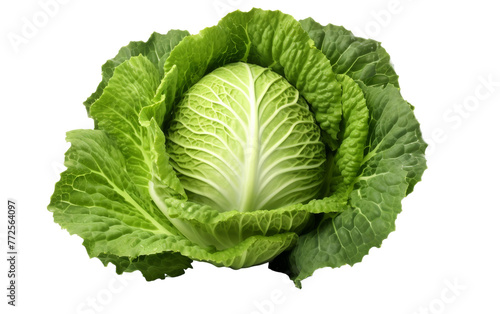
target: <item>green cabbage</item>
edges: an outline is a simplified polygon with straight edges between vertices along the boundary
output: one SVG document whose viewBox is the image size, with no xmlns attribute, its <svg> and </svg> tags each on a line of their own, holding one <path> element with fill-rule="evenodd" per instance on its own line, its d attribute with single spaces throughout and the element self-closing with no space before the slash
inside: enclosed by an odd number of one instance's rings
<svg viewBox="0 0 500 314">
<path fill-rule="evenodd" d="M 71 233 L 81 236 L 90 257 L 97 257 L 105 264 L 114 263 L 118 273 L 140 270 L 147 280 L 181 275 L 196 260 L 236 269 L 269 262 L 270 268 L 287 274 L 297 284 L 320 267 L 336 267 L 361 261 L 371 247 L 378 247 L 395 227 L 396 216 L 401 210 L 401 200 L 412 191 L 426 167 L 424 153 L 426 147 L 411 105 L 401 97 L 397 77 L 386 52 L 377 41 L 358 38 L 342 27 L 332 25 L 322 26 L 311 19 L 300 21 L 280 12 L 254 9 L 249 12 L 231 12 L 215 26 L 202 30 L 198 36 L 175 30 L 163 35 L 154 33 L 147 42 L 132 42 L 120 50 L 117 56 L 102 65 L 102 80 L 97 89 L 84 103 L 95 124 L 95 130 L 72 130 L 66 136 L 71 145 L 66 155 L 64 171 L 48 206 L 56 222 Z"/>
</svg>

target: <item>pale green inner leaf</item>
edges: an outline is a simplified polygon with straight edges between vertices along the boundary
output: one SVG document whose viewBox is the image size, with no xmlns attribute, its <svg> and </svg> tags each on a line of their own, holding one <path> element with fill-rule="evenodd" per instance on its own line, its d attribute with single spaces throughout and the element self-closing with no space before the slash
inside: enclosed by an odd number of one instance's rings
<svg viewBox="0 0 500 314">
<path fill-rule="evenodd" d="M 172 157 L 173 165 L 190 200 L 211 206 L 221 211 L 250 211 L 275 208 L 309 201 L 316 196 L 323 179 L 325 156 L 325 149 L 320 137 L 320 131 L 306 103 L 295 88 L 279 75 L 266 68 L 244 63 L 235 63 L 221 67 L 204 77 L 186 92 L 183 99 L 176 109 L 167 137 L 167 152 Z"/>
</svg>

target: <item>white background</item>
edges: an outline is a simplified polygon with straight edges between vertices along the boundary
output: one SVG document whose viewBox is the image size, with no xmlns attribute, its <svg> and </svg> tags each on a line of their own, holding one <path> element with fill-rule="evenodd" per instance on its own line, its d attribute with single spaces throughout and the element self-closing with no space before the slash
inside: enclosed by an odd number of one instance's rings
<svg viewBox="0 0 500 314">
<path fill-rule="evenodd" d="M 1 151 L 0 226 L 0 313 L 219 313 L 382 313 L 386 314 L 419 313 L 499 313 L 500 278 L 499 237 L 500 210 L 499 199 L 500 49 L 498 8 L 492 0 L 458 1 L 403 0 L 329 1 L 257 1 L 235 0 L 175 1 L 87 1 L 65 0 L 44 22 L 41 1 L 2 1 L 0 8 Z M 94 127 L 82 103 L 100 82 L 100 66 L 131 40 L 146 40 L 153 31 L 164 33 L 173 28 L 186 29 L 193 33 L 217 23 L 224 14 L 233 9 L 248 10 L 252 7 L 278 9 L 299 19 L 312 17 L 323 24 L 331 23 L 345 26 L 359 36 L 368 36 L 382 42 L 390 54 L 400 79 L 402 95 L 413 104 L 425 138 L 431 145 L 428 151 L 428 169 L 414 191 L 403 203 L 403 213 L 397 218 L 397 231 L 391 234 L 380 249 L 373 249 L 362 263 L 337 269 L 321 269 L 303 283 L 303 289 L 298 291 L 284 275 L 268 270 L 266 265 L 235 271 L 197 262 L 184 276 L 147 283 L 138 272 L 117 277 L 112 266 L 106 268 L 96 259 L 89 259 L 79 237 L 70 235 L 55 224 L 46 208 L 62 167 L 63 155 L 69 145 L 64 140 L 66 130 Z M 6 257 L 6 201 L 8 197 L 17 198 L 19 206 L 19 300 L 16 309 L 6 305 L 7 268 Z M 43 24 L 29 36 L 22 35 L 23 26 L 37 16 Z M 14 34 L 23 37 L 23 44 L 13 45 L 9 38 Z"/>
</svg>

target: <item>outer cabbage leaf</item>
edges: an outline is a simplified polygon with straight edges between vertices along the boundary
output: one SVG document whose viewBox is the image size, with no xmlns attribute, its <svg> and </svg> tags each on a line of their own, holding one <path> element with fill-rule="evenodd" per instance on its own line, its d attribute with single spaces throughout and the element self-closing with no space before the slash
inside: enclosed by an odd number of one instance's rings
<svg viewBox="0 0 500 314">
<path fill-rule="evenodd" d="M 399 87 L 398 76 L 390 63 L 390 57 L 380 43 L 374 40 L 357 37 L 343 27 L 330 24 L 323 26 L 316 22 L 311 17 L 300 21 L 301 25 L 307 32 L 314 42 L 316 47 L 321 50 L 330 61 L 334 72 L 338 74 L 346 74 L 355 80 L 359 80 L 368 86 L 377 86 L 389 84 Z"/>
<path fill-rule="evenodd" d="M 268 237 L 260 236 L 250 237 L 230 249 L 217 251 L 212 248 L 202 248 L 188 240 L 175 229 L 150 200 L 142 198 L 141 194 L 124 170 L 126 162 L 122 153 L 103 130 L 75 130 L 68 133 L 68 139 L 72 144 L 66 155 L 65 165 L 69 168 L 62 174 L 48 208 L 54 213 L 54 220 L 72 234 L 77 234 L 84 239 L 84 244 L 90 257 L 98 257 L 106 264 L 110 262 L 117 264 L 117 272 L 140 270 L 150 280 L 183 274 L 185 268 L 190 267 L 191 259 L 207 261 L 217 265 L 235 268 L 246 267 L 265 262 L 282 252 L 296 241 L 297 235 L 293 233 L 285 233 Z"/>
<path fill-rule="evenodd" d="M 114 255 L 106 254 L 100 254 L 98 257 L 106 267 L 110 262 L 116 266 L 116 272 L 119 274 L 126 272 L 140 271 L 147 281 L 152 281 L 158 279 L 165 279 L 167 276 L 174 277 L 184 274 L 184 269 L 191 268 L 191 260 L 187 258 L 179 253 L 167 252 L 148 255 L 142 255 L 135 258 L 124 256 L 119 257 Z"/>
<path fill-rule="evenodd" d="M 232 247 L 252 236 L 259 235 L 270 236 L 291 231 L 298 233 L 305 227 L 310 218 L 310 213 L 304 210 L 298 210 L 296 207 L 275 209 L 270 211 L 264 210 L 243 213 L 235 210 L 222 213 L 208 206 L 201 205 L 191 202 L 178 200 L 171 198 L 162 198 L 154 191 L 152 191 L 153 198 L 161 209 L 184 235 L 194 242 L 206 247 L 214 246 L 220 250 Z"/>
<path fill-rule="evenodd" d="M 176 30 L 171 30 L 166 34 L 153 33 L 146 42 L 138 41 L 129 43 L 129 45 L 122 47 L 114 58 L 107 61 L 102 67 L 102 80 L 93 94 L 87 98 L 84 104 L 88 112 L 91 106 L 96 100 L 100 98 L 104 90 L 113 74 L 116 67 L 132 57 L 142 55 L 148 58 L 148 59 L 157 69 L 161 77 L 163 77 L 163 66 L 166 59 L 174 47 L 185 37 L 190 34 L 186 31 Z"/>
<path fill-rule="evenodd" d="M 164 190 L 161 182 L 150 186 L 151 195 L 160 209 L 181 232 L 192 241 L 206 247 L 213 246 L 219 249 L 224 249 L 230 247 L 251 236 L 260 235 L 270 236 L 285 232 L 299 233 L 308 226 L 312 214 L 329 213 L 337 213 L 346 209 L 348 195 L 345 190 L 340 190 L 329 197 L 312 200 L 305 204 L 295 204 L 271 210 L 260 210 L 249 212 L 229 211 L 221 212 L 206 205 L 197 204 L 189 201 L 176 199 L 165 188 Z"/>
<path fill-rule="evenodd" d="M 115 69 L 115 74 L 109 81 L 108 85 L 100 97 L 90 108 L 90 113 L 94 118 L 98 128 L 105 131 L 107 135 L 112 138 L 123 153 L 126 161 L 126 168 L 132 180 L 141 190 L 145 198 L 148 198 L 148 187 L 151 175 L 151 169 L 150 143 L 147 131 L 139 122 L 139 115 L 142 109 L 154 105 L 153 100 L 160 82 L 158 72 L 154 65 L 146 58 L 141 55 L 130 59 Z"/>
<path fill-rule="evenodd" d="M 367 107 L 370 113 L 368 135 L 364 157 L 350 196 L 348 209 L 333 217 L 328 217 L 322 221 L 316 229 L 300 237 L 297 244 L 290 253 L 286 253 L 274 260 L 269 267 L 275 270 L 285 272 L 300 286 L 300 281 L 309 276 L 318 268 L 327 267 L 339 267 L 345 264 L 352 265 L 362 260 L 371 247 L 380 247 L 382 242 L 395 228 L 395 218 L 401 210 L 401 200 L 406 196 L 410 186 L 419 181 L 426 166 L 424 155 L 426 145 L 421 136 L 419 125 L 410 107 L 396 88 L 391 85 L 384 87 L 368 87 L 361 85 L 365 94 Z"/>
<path fill-rule="evenodd" d="M 330 174 L 326 175 L 330 182 L 325 187 L 330 187 L 331 192 L 327 192 L 327 196 L 332 192 L 337 194 L 343 194 L 348 195 L 352 188 L 352 184 L 357 175 L 364 156 L 364 151 L 368 130 L 368 119 L 369 115 L 362 89 L 351 79 L 346 75 L 336 75 L 342 86 L 342 111 L 343 119 L 341 125 L 341 132 L 339 138 L 341 144 L 332 157 Z"/>
<path fill-rule="evenodd" d="M 166 241 L 182 241 L 183 239 L 151 201 L 142 197 L 141 193 L 133 183 L 126 171 L 126 161 L 122 153 L 104 131 L 96 130 L 75 130 L 68 133 L 67 139 L 73 144 L 66 154 L 65 164 L 68 169 L 62 173 L 48 208 L 54 213 L 54 221 L 73 234 L 77 234 L 84 239 L 84 244 L 90 257 L 122 257 L 132 261 L 140 256 L 164 253 Z M 161 268 L 164 273 L 170 276 L 182 274 L 184 269 L 190 265 L 190 259 L 174 253 L 166 253 L 165 255 L 173 254 L 172 260 Z"/>
</svg>

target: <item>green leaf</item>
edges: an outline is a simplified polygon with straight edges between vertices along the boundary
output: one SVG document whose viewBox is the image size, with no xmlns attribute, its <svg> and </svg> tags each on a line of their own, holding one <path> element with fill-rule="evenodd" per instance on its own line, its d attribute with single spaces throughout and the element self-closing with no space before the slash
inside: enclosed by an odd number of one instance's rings
<svg viewBox="0 0 500 314">
<path fill-rule="evenodd" d="M 147 128 L 151 152 L 151 178 L 148 184 L 148 188 L 149 192 L 148 197 L 152 197 L 152 195 L 160 194 L 165 197 L 186 200 L 187 198 L 183 187 L 173 168 L 169 162 L 170 158 L 166 152 L 165 143 L 165 136 L 154 118 L 149 121 L 142 121 L 141 124 Z"/>
<path fill-rule="evenodd" d="M 230 248 L 253 236 L 259 235 L 266 236 L 273 236 L 278 234 L 292 231 L 298 233 L 305 227 L 309 220 L 311 214 L 304 207 L 295 205 L 272 210 L 261 210 L 249 212 L 230 211 L 220 212 L 208 206 L 168 197 L 164 198 L 156 193 L 160 192 L 152 190 L 151 193 L 156 204 L 175 226 L 179 230 L 190 240 L 204 247 L 214 246 L 219 250 Z"/>
<path fill-rule="evenodd" d="M 316 229 L 300 237 L 296 246 L 292 251 L 277 258 L 270 267 L 275 270 L 287 273 L 300 287 L 300 281 L 309 276 L 317 269 L 323 267 L 337 267 L 347 264 L 352 265 L 362 260 L 371 247 L 379 247 L 388 234 L 395 229 L 395 218 L 401 210 L 401 201 L 406 195 L 409 188 L 419 180 L 426 167 L 424 153 L 426 145 L 421 136 L 419 125 L 411 109 L 395 87 L 388 85 L 384 88 L 378 87 L 362 87 L 366 97 L 366 103 L 370 114 L 368 135 L 365 154 L 349 200 L 349 209 L 331 218 L 324 219 Z"/>
<path fill-rule="evenodd" d="M 236 269 L 253 266 L 267 262 L 271 260 L 283 252 L 291 247 L 296 243 L 298 236 L 294 233 L 283 233 L 270 236 L 252 236 L 234 246 L 224 250 L 218 250 L 202 249 L 196 245 L 189 246 L 185 245 L 178 248 L 183 255 L 189 256 L 196 260 L 205 261 L 209 262 L 217 266 L 224 266 Z"/>
<path fill-rule="evenodd" d="M 306 31 L 314 42 L 315 46 L 330 60 L 333 71 L 338 74 L 346 74 L 355 80 L 359 80 L 368 86 L 377 86 L 389 84 L 399 87 L 398 76 L 395 72 L 390 62 L 390 58 L 388 54 L 378 41 L 356 37 L 342 26 L 337 26 L 330 24 L 323 26 L 316 22 L 311 17 L 300 21 L 301 25 Z"/>
<path fill-rule="evenodd" d="M 333 192 L 339 193 L 343 191 L 348 194 L 352 188 L 352 183 L 357 176 L 364 156 L 364 151 L 368 130 L 368 119 L 369 115 L 362 89 L 351 79 L 346 75 L 337 75 L 338 80 L 342 86 L 342 111 L 343 117 L 339 139 L 341 144 L 333 157 L 332 168 L 331 188 Z"/>
<path fill-rule="evenodd" d="M 115 69 L 114 74 L 100 98 L 91 106 L 90 111 L 96 122 L 99 129 L 104 130 L 115 142 L 126 160 L 125 167 L 133 182 L 140 189 L 144 197 L 148 197 L 148 188 L 152 173 L 151 145 L 147 129 L 140 124 L 140 114 L 143 108 L 165 106 L 156 104 L 153 100 L 160 84 L 157 68 L 145 57 L 139 55 L 124 62 Z M 154 110 L 164 112 L 159 107 Z"/>
<path fill-rule="evenodd" d="M 420 126 L 415 117 L 412 106 L 403 99 L 398 89 L 390 85 L 384 88 L 378 88 L 368 87 L 360 84 L 365 94 L 367 105 L 370 112 L 368 139 L 369 144 L 365 149 L 365 154 L 363 163 L 373 159 L 372 163 L 386 159 L 397 159 L 403 164 L 403 170 L 407 172 L 406 180 L 408 187 L 405 195 L 411 193 L 416 183 L 420 181 L 423 173 L 426 168 L 425 150 L 427 146 L 422 137 Z"/>
<path fill-rule="evenodd" d="M 347 201 L 347 194 L 345 190 L 341 190 L 329 197 L 321 199 L 315 199 L 305 204 L 299 203 L 270 210 L 260 210 L 248 212 L 230 211 L 221 212 L 211 207 L 172 197 L 171 193 L 160 184 L 151 185 L 150 194 L 158 207 L 180 232 L 193 242 L 205 247 L 213 246 L 220 250 L 229 248 L 241 242 L 250 237 L 258 235 L 271 236 L 286 232 L 293 232 L 298 234 L 310 223 L 311 214 L 328 213 L 337 213 L 346 209 Z"/>
<path fill-rule="evenodd" d="M 116 272 L 119 274 L 126 272 L 140 271 L 146 280 L 150 281 L 158 279 L 164 279 L 167 277 L 175 277 L 184 274 L 184 269 L 191 268 L 191 260 L 178 253 L 167 252 L 149 255 L 144 255 L 134 258 L 104 254 L 99 255 L 98 257 L 106 267 L 110 262 L 116 266 Z"/>
<path fill-rule="evenodd" d="M 105 263 L 111 262 L 117 265 L 117 272 L 140 270 L 148 280 L 180 275 L 189 266 L 192 259 L 210 262 L 214 264 L 236 268 L 246 267 L 265 262 L 273 258 L 295 243 L 297 235 L 293 233 L 284 233 L 272 236 L 254 236 L 226 250 L 217 251 L 212 248 L 203 248 L 189 241 L 176 230 L 150 199 L 144 199 L 125 170 L 126 161 L 121 152 L 103 130 L 75 130 L 68 133 L 68 139 L 72 144 L 66 155 L 65 165 L 68 169 L 61 174 L 61 179 L 57 184 L 48 209 L 53 213 L 55 222 L 59 224 L 71 234 L 77 234 L 84 239 L 83 243 L 90 257 L 97 257 Z"/>
<path fill-rule="evenodd" d="M 178 232 L 149 199 L 145 199 L 132 181 L 126 170 L 126 161 L 122 153 L 104 131 L 98 130 L 75 130 L 68 133 L 67 138 L 72 144 L 66 155 L 65 165 L 68 169 L 61 174 L 61 179 L 57 184 L 48 209 L 53 213 L 55 221 L 72 234 L 77 234 L 84 239 L 84 244 L 90 257 L 100 257 L 104 255 L 112 255 L 118 257 L 125 257 L 132 260 L 140 256 L 163 253 L 168 242 L 182 241 L 182 237 L 177 236 Z M 177 258 L 168 266 L 171 272 L 178 273 L 190 262 L 189 258 L 181 259 Z"/>
<path fill-rule="evenodd" d="M 122 63 L 128 60 L 132 57 L 142 55 L 148 58 L 156 67 L 159 75 L 163 77 L 163 66 L 166 59 L 174 47 L 185 37 L 189 35 L 188 31 L 174 30 L 170 30 L 167 34 L 163 35 L 164 34 L 153 33 L 150 37 L 147 42 L 138 41 L 136 42 L 130 42 L 129 45 L 122 47 L 114 58 L 107 61 L 102 67 L 102 80 L 98 86 L 96 91 L 90 96 L 87 99 L 84 103 L 86 107 L 87 111 L 89 111 L 92 104 L 98 99 L 99 99 L 113 74 L 116 67 Z"/>
</svg>

